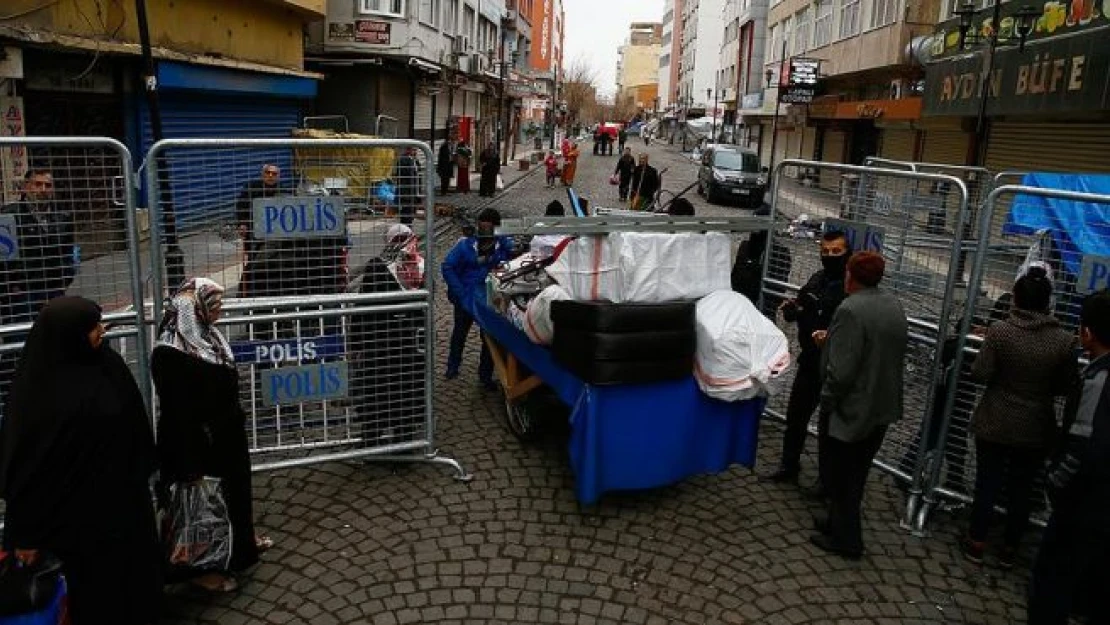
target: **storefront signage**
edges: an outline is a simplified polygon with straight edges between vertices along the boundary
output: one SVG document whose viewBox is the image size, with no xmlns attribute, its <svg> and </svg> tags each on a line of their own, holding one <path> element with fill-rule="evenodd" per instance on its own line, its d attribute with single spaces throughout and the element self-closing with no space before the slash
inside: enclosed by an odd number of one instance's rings
<svg viewBox="0 0 1110 625">
<path fill-rule="evenodd" d="M 364 43 L 379 45 L 389 45 L 391 41 L 391 23 L 387 22 L 372 20 L 357 20 L 355 23 L 355 40 Z"/>
<path fill-rule="evenodd" d="M 17 216 L 10 214 L 0 214 L 0 261 L 9 261 L 18 260 L 19 256 L 19 242 Z"/>
<path fill-rule="evenodd" d="M 838 219 L 829 219 L 824 222 L 825 231 L 837 231 L 844 232 L 848 241 L 850 249 L 857 251 L 870 251 L 882 253 L 885 234 L 884 228 L 858 221 L 853 221 Z"/>
<path fill-rule="evenodd" d="M 1080 295 L 1087 295 L 1110 287 L 1110 257 L 1103 256 L 1085 255 L 1082 261 L 1079 279 L 1076 285 L 1076 292 Z"/>
<path fill-rule="evenodd" d="M 988 86 L 989 97 L 987 115 L 1000 115 L 1030 113 L 1052 113 L 1105 110 L 1110 108 L 1110 49 L 1102 32 L 1092 32 L 1070 37 L 1050 39 L 1026 47 L 1024 54 L 1013 47 L 998 52 Z M 982 89 L 983 58 L 981 54 L 939 61 L 927 67 L 926 79 L 925 115 L 977 115 Z"/>
<path fill-rule="evenodd" d="M 24 73 L 22 49 L 14 47 L 4 47 L 0 49 L 0 78 L 9 79 L 24 79 Z"/>
<path fill-rule="evenodd" d="M 749 110 L 758 109 L 762 107 L 763 103 L 763 93 L 744 94 L 742 101 L 742 109 Z"/>
<path fill-rule="evenodd" d="M 13 145 L 5 148 L 0 148 L 0 177 L 5 183 L 0 198 L 5 205 L 19 200 L 21 191 L 20 187 L 27 168 L 27 150 L 25 145 Z M 0 97 L 0 137 L 26 137 L 25 114 L 22 97 Z"/>
<path fill-rule="evenodd" d="M 95 67 L 90 71 L 85 71 L 81 68 L 67 64 L 57 66 L 41 67 L 28 74 L 25 80 L 25 87 L 29 90 L 110 94 L 114 92 L 114 81 L 110 70 L 102 67 Z"/>
<path fill-rule="evenodd" d="M 779 102 L 794 104 L 808 104 L 813 101 L 816 95 L 820 61 L 812 59 L 800 58 L 791 58 L 789 64 L 787 82 L 779 97 Z"/>
<path fill-rule="evenodd" d="M 353 22 L 347 22 L 343 23 L 328 23 L 328 38 L 334 40 L 353 41 L 355 33 L 355 26 Z"/>
<path fill-rule="evenodd" d="M 298 363 L 325 358 L 341 357 L 345 352 L 343 335 L 321 335 L 287 340 L 233 342 L 231 346 L 235 361 L 240 364 L 279 364 Z"/>
<path fill-rule="evenodd" d="M 349 384 L 347 363 L 342 361 L 321 364 L 263 370 L 261 374 L 261 387 L 264 405 L 268 407 L 329 400 L 342 398 L 348 395 Z"/>
<path fill-rule="evenodd" d="M 1075 34 L 1105 26 L 1110 25 L 1110 17 L 1105 10 L 1099 10 L 1100 0 L 1073 0 L 1066 2 L 1059 0 L 1052 0 L 1035 7 L 1040 10 L 1040 15 L 1035 18 L 1032 31 L 1026 39 L 1027 44 L 1064 34 Z M 961 55 L 967 52 L 960 48 L 959 18 L 955 17 L 940 24 L 932 39 L 931 51 L 933 58 Z M 998 33 L 1000 41 L 1010 44 L 1018 44 L 1018 19 L 1015 13 L 1030 6 L 1024 3 L 1011 2 L 1002 4 L 1000 11 L 1001 18 Z M 965 42 L 984 41 L 986 36 L 993 31 L 993 6 L 989 6 L 972 16 L 972 26 L 965 38 Z M 1107 34 L 1102 34 L 1103 42 Z"/>
<path fill-rule="evenodd" d="M 346 234 L 345 210 L 341 198 L 329 196 L 281 196 L 269 198 L 258 198 L 253 200 L 253 232 L 255 237 L 262 240 L 301 239 L 342 236 Z"/>
</svg>

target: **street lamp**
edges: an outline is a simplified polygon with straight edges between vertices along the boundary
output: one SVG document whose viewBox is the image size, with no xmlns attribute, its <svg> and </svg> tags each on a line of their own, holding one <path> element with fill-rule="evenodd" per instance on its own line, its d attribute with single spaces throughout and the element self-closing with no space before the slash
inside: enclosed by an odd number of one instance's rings
<svg viewBox="0 0 1110 625">
<path fill-rule="evenodd" d="M 555 137 L 557 125 L 556 120 L 556 103 L 558 98 L 559 78 L 559 68 L 557 64 L 554 70 L 554 79 L 551 97 L 549 106 L 550 114 L 550 127 L 549 150 L 555 150 Z"/>
<path fill-rule="evenodd" d="M 719 99 L 721 95 L 721 91 L 719 88 L 719 73 L 715 78 L 715 89 L 707 89 L 707 105 L 711 94 L 713 97 L 714 105 L 711 129 L 710 142 L 715 143 L 717 139 L 716 134 L 716 125 L 719 103 Z"/>
<path fill-rule="evenodd" d="M 678 114 L 680 103 L 681 91 L 681 87 L 676 87 L 673 102 L 674 104 L 673 117 L 671 121 L 672 131 L 670 134 L 670 139 L 669 144 L 674 145 L 675 135 L 677 130 L 678 118 Z"/>
<path fill-rule="evenodd" d="M 979 87 L 979 104 L 977 112 L 975 131 L 975 166 L 982 166 L 986 161 L 987 108 L 990 91 L 991 76 L 994 72 L 996 51 L 1001 45 L 1012 45 L 1012 35 L 1003 41 L 1000 37 L 1001 7 L 1001 0 L 995 2 L 992 8 L 992 18 L 989 26 L 985 26 L 981 31 L 971 32 L 976 12 L 976 5 L 969 2 L 952 12 L 960 17 L 959 36 L 959 49 L 980 43 L 980 36 L 986 36 L 987 46 Z M 1023 6 L 1016 14 L 1014 30 L 1017 34 L 1019 52 L 1023 52 L 1026 40 L 1032 32 L 1035 21 L 1040 15 L 1040 11 L 1030 6 Z M 973 237 L 974 208 L 962 226 L 962 235 L 965 241 Z M 959 280 L 963 282 L 967 259 L 967 252 L 963 251 L 959 257 L 956 273 Z"/>
</svg>

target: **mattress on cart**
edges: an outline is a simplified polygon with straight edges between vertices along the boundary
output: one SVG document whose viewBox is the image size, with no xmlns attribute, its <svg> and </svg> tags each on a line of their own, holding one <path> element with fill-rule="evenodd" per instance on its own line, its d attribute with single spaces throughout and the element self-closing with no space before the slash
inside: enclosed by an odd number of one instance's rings
<svg viewBox="0 0 1110 625">
<path fill-rule="evenodd" d="M 606 235 L 582 236 L 567 245 L 556 261 L 547 269 L 547 273 L 570 293 L 574 300 L 595 301 L 651 303 L 698 299 L 715 291 L 730 289 L 731 241 L 726 233 L 649 233 L 615 232 Z"/>
</svg>

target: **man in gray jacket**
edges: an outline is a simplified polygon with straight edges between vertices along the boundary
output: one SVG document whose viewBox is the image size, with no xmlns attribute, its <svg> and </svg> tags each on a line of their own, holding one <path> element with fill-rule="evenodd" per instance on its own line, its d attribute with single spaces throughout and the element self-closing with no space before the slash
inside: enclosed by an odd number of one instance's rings
<svg viewBox="0 0 1110 625">
<path fill-rule="evenodd" d="M 826 343 L 822 356 L 823 383 L 820 406 L 829 419 L 829 432 L 822 451 L 827 457 L 821 459 L 821 466 L 828 467 L 827 487 L 830 500 L 827 518 L 816 521 L 818 531 L 810 541 L 823 550 L 854 559 L 862 556 L 861 505 L 870 466 L 881 445 L 888 426 L 901 418 L 903 410 L 903 376 L 908 326 L 903 308 L 895 296 L 877 288 L 886 269 L 882 255 L 872 252 L 859 252 L 850 258 L 845 276 L 845 290 L 849 294 L 834 314 L 828 333 L 814 332 L 817 343 Z"/>
</svg>

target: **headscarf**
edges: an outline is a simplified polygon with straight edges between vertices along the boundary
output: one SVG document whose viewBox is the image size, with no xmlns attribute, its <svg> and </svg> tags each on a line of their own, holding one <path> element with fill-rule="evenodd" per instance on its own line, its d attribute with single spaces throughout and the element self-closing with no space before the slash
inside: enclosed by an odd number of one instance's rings
<svg viewBox="0 0 1110 625">
<path fill-rule="evenodd" d="M 401 224 L 395 224 L 388 229 L 385 235 L 385 245 L 381 253 L 380 257 L 390 271 L 405 289 L 417 289 L 423 287 L 424 277 L 424 260 L 418 249 L 418 240 L 409 226 Z"/>
<path fill-rule="evenodd" d="M 159 344 L 173 348 L 211 364 L 235 367 L 234 357 L 226 338 L 215 328 L 213 312 L 222 301 L 224 290 L 222 286 L 207 278 L 194 278 L 184 283 L 167 303 L 159 329 Z"/>
</svg>

